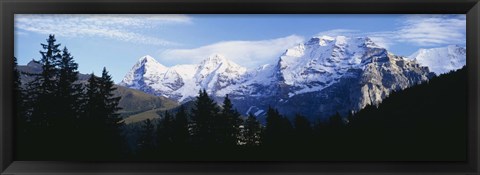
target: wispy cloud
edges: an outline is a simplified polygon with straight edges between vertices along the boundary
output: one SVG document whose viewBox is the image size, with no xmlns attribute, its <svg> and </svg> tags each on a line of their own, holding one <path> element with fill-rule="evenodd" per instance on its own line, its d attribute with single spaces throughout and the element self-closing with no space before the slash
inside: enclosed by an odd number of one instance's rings
<svg viewBox="0 0 480 175">
<path fill-rule="evenodd" d="M 386 31 L 370 32 L 364 33 L 358 30 L 344 29 L 337 29 L 320 32 L 316 35 L 324 35 L 335 36 L 340 35 L 357 37 L 360 36 L 368 36 L 377 44 L 383 47 L 388 48 L 392 45 L 400 42 L 412 44 L 419 46 L 435 46 L 449 44 L 465 44 L 466 40 L 466 19 L 465 15 L 407 15 L 399 20 L 399 27 L 391 31 Z"/>
<path fill-rule="evenodd" d="M 54 34 L 65 37 L 75 37 L 94 36 L 142 44 L 159 45 L 175 45 L 176 43 L 159 38 L 150 36 L 137 32 L 137 29 L 146 28 L 152 28 L 156 26 L 170 24 L 186 24 L 191 23 L 191 18 L 185 15 L 81 15 L 59 14 L 49 15 L 27 14 L 15 15 L 15 27 L 21 31 L 32 32 L 44 34 Z"/>
<path fill-rule="evenodd" d="M 160 60 L 164 61 L 180 63 L 197 63 L 214 53 L 218 53 L 223 55 L 240 65 L 252 68 L 261 64 L 270 63 L 279 57 L 281 53 L 287 49 L 304 41 L 304 38 L 296 35 L 292 35 L 286 37 L 268 40 L 250 41 L 226 41 L 191 49 L 177 49 L 164 51 L 160 56 Z"/>
<path fill-rule="evenodd" d="M 442 44 L 461 43 L 465 43 L 466 23 L 466 19 L 465 15 L 433 15 L 429 16 L 421 15 L 416 15 L 407 17 L 402 28 L 398 32 L 397 38 L 404 42 L 411 42 L 423 46 L 428 46 Z"/>
</svg>

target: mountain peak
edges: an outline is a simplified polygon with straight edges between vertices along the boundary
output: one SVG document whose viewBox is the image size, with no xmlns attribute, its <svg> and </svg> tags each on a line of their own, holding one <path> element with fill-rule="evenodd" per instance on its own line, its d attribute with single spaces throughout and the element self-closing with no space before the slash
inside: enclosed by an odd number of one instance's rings
<svg viewBox="0 0 480 175">
<path fill-rule="evenodd" d="M 339 35 L 334 37 L 332 36 L 322 35 L 324 36 L 315 36 L 305 43 L 305 45 L 313 45 L 326 46 L 333 45 L 340 46 L 351 45 L 355 45 L 374 48 L 378 48 L 381 46 L 379 46 L 370 39 L 372 38 L 366 37 L 351 37 Z"/>
<path fill-rule="evenodd" d="M 152 56 L 147 55 L 142 57 L 137 61 L 137 62 L 131 69 L 124 78 L 120 84 L 123 85 L 129 85 L 133 84 L 141 79 L 152 77 L 156 77 L 158 75 L 162 72 L 166 71 L 168 68 L 165 66 L 156 61 Z"/>
<path fill-rule="evenodd" d="M 226 56 L 216 53 L 214 54 L 213 54 L 208 57 L 204 60 L 203 60 L 201 64 L 207 64 L 209 63 L 218 64 L 230 61 L 225 57 Z"/>
<path fill-rule="evenodd" d="M 462 67 L 466 64 L 466 48 L 456 45 L 447 45 L 449 46 L 441 47 L 424 49 L 420 49 L 409 57 L 411 59 L 417 61 L 420 65 L 425 66 L 429 68 L 432 73 L 433 71 L 436 75 L 447 73 L 452 70 L 460 69 Z"/>
<path fill-rule="evenodd" d="M 149 55 L 146 55 L 142 57 L 137 61 L 143 63 L 149 62 L 153 62 L 153 63 L 157 62 L 153 57 Z"/>
<path fill-rule="evenodd" d="M 213 71 L 217 69 L 225 69 L 242 70 L 242 73 L 244 68 L 243 67 L 228 59 L 223 55 L 219 54 L 212 54 L 204 60 L 199 64 L 199 70 L 197 71 L 201 71 L 204 70 L 208 72 Z"/>
<path fill-rule="evenodd" d="M 324 46 L 329 45 L 327 44 L 335 40 L 335 38 L 330 36 L 322 35 L 324 36 L 318 36 L 312 37 L 308 42 L 307 40 L 306 45 L 317 45 Z"/>
<path fill-rule="evenodd" d="M 158 62 L 158 61 L 151 56 L 150 55 L 146 55 L 142 57 L 141 57 L 138 61 L 136 65 L 139 67 L 147 65 L 146 67 L 148 67 L 152 69 L 162 69 L 162 70 L 167 68 L 167 67 Z"/>
<path fill-rule="evenodd" d="M 203 69 L 207 69 L 209 71 L 220 68 L 220 67 L 234 69 L 246 69 L 241 66 L 225 57 L 224 55 L 218 54 L 212 54 L 204 60 L 199 64 L 199 70 Z"/>
</svg>

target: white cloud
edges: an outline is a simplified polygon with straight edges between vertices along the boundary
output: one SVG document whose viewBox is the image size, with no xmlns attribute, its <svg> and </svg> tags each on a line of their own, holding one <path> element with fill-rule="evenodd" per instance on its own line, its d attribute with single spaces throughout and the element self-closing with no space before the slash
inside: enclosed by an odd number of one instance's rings
<svg viewBox="0 0 480 175">
<path fill-rule="evenodd" d="M 226 41 L 191 49 L 178 49 L 168 50 L 161 53 L 159 61 L 162 62 L 175 62 L 176 64 L 193 63 L 197 63 L 206 58 L 212 54 L 217 53 L 224 55 L 229 59 L 243 66 L 251 68 L 264 64 L 273 62 L 287 49 L 298 44 L 303 42 L 304 38 L 296 35 L 292 35 L 286 37 L 268 40 L 252 41 Z"/>
<path fill-rule="evenodd" d="M 23 31 L 45 34 L 53 34 L 64 37 L 75 37 L 94 36 L 142 44 L 161 45 L 173 45 L 177 44 L 160 38 L 149 36 L 139 33 L 134 29 L 147 28 L 151 28 L 159 25 L 172 24 L 186 24 L 191 23 L 191 19 L 185 15 L 100 15 L 91 15 L 77 14 L 79 15 L 67 14 L 41 15 L 34 14 L 19 14 L 15 16 L 15 27 Z"/>
</svg>

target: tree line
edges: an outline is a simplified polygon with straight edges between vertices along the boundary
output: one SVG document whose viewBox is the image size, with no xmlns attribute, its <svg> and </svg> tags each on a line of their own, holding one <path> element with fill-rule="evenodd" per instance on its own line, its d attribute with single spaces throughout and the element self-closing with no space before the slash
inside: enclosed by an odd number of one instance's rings
<svg viewBox="0 0 480 175">
<path fill-rule="evenodd" d="M 135 152 L 132 157 L 142 160 L 235 160 L 258 158 L 259 154 L 272 154 L 268 156 L 276 156 L 285 155 L 285 149 L 297 148 L 307 145 L 308 148 L 319 139 L 323 139 L 324 133 L 333 133 L 347 126 L 343 117 L 338 114 L 332 116 L 329 121 L 312 123 L 304 116 L 297 114 L 292 121 L 282 114 L 275 108 L 269 107 L 266 114 L 266 124 L 262 125 L 251 112 L 248 116 L 242 116 L 234 107 L 228 95 L 224 97 L 223 103 L 219 105 L 207 94 L 206 90 L 200 90 L 190 110 L 186 110 L 186 105 L 181 105 L 176 112 L 168 111 L 160 111 L 161 118 L 158 122 L 148 119 L 141 124 Z M 282 151 L 282 154 L 275 154 Z"/>
<path fill-rule="evenodd" d="M 239 113 L 233 106 L 227 94 L 221 107 L 211 98 L 207 94 L 206 90 L 201 90 L 196 98 L 194 102 L 194 107 L 188 112 L 185 105 L 181 105 L 175 113 L 167 111 L 161 112 L 162 119 L 156 123 L 149 119 L 143 122 L 138 139 L 138 149 L 137 158 L 144 159 L 156 159 L 160 157 L 176 158 L 177 159 L 190 157 L 194 154 L 199 152 L 208 153 L 212 151 L 229 151 L 236 150 L 243 147 L 253 147 L 261 144 L 260 135 L 263 128 L 253 115 L 244 120 Z"/>
<path fill-rule="evenodd" d="M 42 48 L 40 52 L 41 56 L 39 63 L 42 67 L 42 73 L 22 73 L 22 75 L 34 77 L 32 81 L 22 84 L 19 71 L 18 71 L 16 58 L 14 58 L 14 91 L 16 102 L 17 122 L 19 126 L 17 132 L 17 146 L 16 156 L 23 160 L 48 159 L 89 159 L 93 157 L 100 159 L 112 159 L 120 156 L 122 151 L 121 147 L 122 143 L 121 128 L 123 124 L 116 112 L 120 109 L 118 105 L 120 98 L 113 95 L 114 83 L 106 68 L 103 69 L 101 76 L 97 77 L 92 73 L 86 83 L 80 83 L 78 77 L 78 65 L 67 48 L 60 49 L 60 44 L 56 44 L 55 35 L 50 35 L 47 39 L 45 44 L 41 44 Z"/>
</svg>

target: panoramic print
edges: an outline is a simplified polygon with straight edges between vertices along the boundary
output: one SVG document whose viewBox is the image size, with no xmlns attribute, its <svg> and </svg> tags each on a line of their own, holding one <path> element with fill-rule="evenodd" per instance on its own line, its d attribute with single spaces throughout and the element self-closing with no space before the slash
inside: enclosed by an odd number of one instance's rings
<svg viewBox="0 0 480 175">
<path fill-rule="evenodd" d="M 467 84 L 466 67 L 466 15 L 392 15 L 388 14 L 362 15 L 299 15 L 243 15 L 153 14 L 149 15 L 119 14 L 15 14 L 14 90 L 16 119 L 16 146 L 15 155 L 18 160 L 154 161 L 461 161 L 466 159 Z"/>
</svg>

